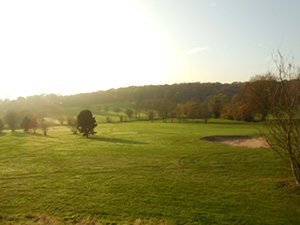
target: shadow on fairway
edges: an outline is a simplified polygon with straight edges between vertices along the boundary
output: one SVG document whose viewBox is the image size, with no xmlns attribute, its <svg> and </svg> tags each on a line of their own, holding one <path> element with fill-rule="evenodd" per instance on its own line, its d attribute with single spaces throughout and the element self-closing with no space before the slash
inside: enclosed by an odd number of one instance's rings
<svg viewBox="0 0 300 225">
<path fill-rule="evenodd" d="M 244 122 L 240 122 L 238 121 L 237 123 L 236 121 L 234 122 L 229 121 L 229 122 L 224 121 L 226 122 L 219 121 L 221 122 L 217 121 L 212 121 L 210 122 L 209 122 L 206 124 L 217 125 L 215 124 L 220 125 L 239 125 L 237 126 L 244 125 L 253 125 L 254 123 L 255 122 L 250 123 L 248 122 L 249 123 Z"/>
<path fill-rule="evenodd" d="M 15 132 L 11 134 L 14 136 L 19 137 L 31 136 L 44 137 L 49 138 L 53 138 L 52 136 L 46 135 L 46 136 L 40 133 L 36 133 L 36 134 L 29 132 L 21 132 L 23 133 L 19 132 Z"/>
<path fill-rule="evenodd" d="M 133 144 L 147 144 L 149 143 L 135 141 L 129 140 L 120 139 L 116 138 L 112 138 L 96 137 L 91 137 L 88 139 L 99 141 L 114 143 L 118 143 Z"/>
</svg>

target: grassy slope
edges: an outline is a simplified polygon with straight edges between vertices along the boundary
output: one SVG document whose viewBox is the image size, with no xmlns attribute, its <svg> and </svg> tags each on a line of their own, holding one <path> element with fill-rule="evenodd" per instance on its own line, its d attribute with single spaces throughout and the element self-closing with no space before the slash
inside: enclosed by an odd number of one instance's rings
<svg viewBox="0 0 300 225">
<path fill-rule="evenodd" d="M 231 147 L 223 144 L 201 141 L 200 137 L 212 135 L 255 135 L 257 131 L 253 124 L 229 123 L 225 121 L 216 120 L 209 124 L 194 123 L 186 124 L 153 122 L 144 122 L 101 124 L 97 127 L 98 134 L 89 139 L 76 135 L 72 135 L 66 127 L 58 126 L 51 129 L 48 137 L 23 133 L 19 131 L 13 134 L 8 131 L 0 136 L 0 219 L 4 223 L 10 220 L 14 223 L 20 223 L 38 215 L 45 214 L 71 222 L 90 216 L 92 218 L 104 218 L 108 221 L 133 221 L 139 217 L 151 221 L 166 221 L 170 224 L 184 224 L 188 223 L 203 224 L 300 224 L 300 197 L 280 187 L 281 182 L 291 179 L 288 171 L 284 170 L 280 160 L 271 150 Z"/>
</svg>

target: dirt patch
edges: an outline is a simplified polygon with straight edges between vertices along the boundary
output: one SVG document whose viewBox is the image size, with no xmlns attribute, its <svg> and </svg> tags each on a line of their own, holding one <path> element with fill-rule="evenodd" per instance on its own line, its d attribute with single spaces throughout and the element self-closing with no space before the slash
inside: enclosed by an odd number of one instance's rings
<svg viewBox="0 0 300 225">
<path fill-rule="evenodd" d="M 237 147 L 257 148 L 268 148 L 270 147 L 265 138 L 261 137 L 257 137 L 241 136 L 209 136 L 211 137 L 205 137 L 200 139 L 202 140 L 216 142 L 220 142 L 226 144 Z"/>
</svg>

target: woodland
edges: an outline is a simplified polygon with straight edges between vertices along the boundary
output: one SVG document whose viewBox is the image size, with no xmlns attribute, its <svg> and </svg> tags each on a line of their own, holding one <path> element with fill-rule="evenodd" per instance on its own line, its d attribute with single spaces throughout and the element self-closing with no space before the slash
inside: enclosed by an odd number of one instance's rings
<svg viewBox="0 0 300 225">
<path fill-rule="evenodd" d="M 41 116 L 51 116 L 63 114 L 62 108 L 71 107 L 79 107 L 83 109 L 95 107 L 98 105 L 102 105 L 114 103 L 114 105 L 118 105 L 118 103 L 127 102 L 129 107 L 134 111 L 147 110 L 151 110 L 159 112 L 163 105 L 167 104 L 167 111 L 170 112 L 178 107 L 178 104 L 183 105 L 189 102 L 193 102 L 202 103 L 210 96 L 221 94 L 226 95 L 226 101 L 230 102 L 233 97 L 237 94 L 244 83 L 236 82 L 231 84 L 211 83 L 188 83 L 168 85 L 133 86 L 124 88 L 112 89 L 105 91 L 100 91 L 88 93 L 84 93 L 73 95 L 62 96 L 57 94 L 44 94 L 25 97 L 20 97 L 15 100 L 3 99 L 5 100 L 0 100 L 0 115 L 3 115 L 8 112 L 13 110 L 19 112 L 31 111 Z M 106 110 L 104 106 L 102 110 Z"/>
</svg>

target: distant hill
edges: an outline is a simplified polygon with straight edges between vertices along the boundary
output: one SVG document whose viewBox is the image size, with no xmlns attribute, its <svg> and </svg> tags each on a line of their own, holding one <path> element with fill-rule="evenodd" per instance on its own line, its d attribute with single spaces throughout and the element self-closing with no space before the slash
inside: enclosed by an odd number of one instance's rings
<svg viewBox="0 0 300 225">
<path fill-rule="evenodd" d="M 21 111 L 28 110 L 36 112 L 42 111 L 46 114 L 60 114 L 60 107 L 75 107 L 86 108 L 93 105 L 123 102 L 131 102 L 129 103 L 143 102 L 146 104 L 151 101 L 158 101 L 164 99 L 168 99 L 172 105 L 183 104 L 190 100 L 198 101 L 201 102 L 205 100 L 208 96 L 222 93 L 226 95 L 231 99 L 239 90 L 242 87 L 243 83 L 237 82 L 229 84 L 215 83 L 186 83 L 167 85 L 130 86 L 130 87 L 116 89 L 112 89 L 105 91 L 101 91 L 64 96 L 52 94 L 48 95 L 44 94 L 26 97 L 27 98 L 20 97 L 16 100 L 11 101 L 5 100 L 0 102 L 0 114 L 3 114 L 8 111 L 11 110 Z"/>
<path fill-rule="evenodd" d="M 127 101 L 134 102 L 140 98 L 144 100 L 150 100 L 169 98 L 170 101 L 174 103 L 184 103 L 192 99 L 196 100 L 201 102 L 205 100 L 208 96 L 217 94 L 222 93 L 226 95 L 231 99 L 235 94 L 237 94 L 243 83 L 239 82 L 229 84 L 215 83 L 185 83 L 169 85 L 158 85 L 138 86 L 134 86 L 123 88 L 115 89 L 111 89 L 107 91 L 101 91 L 90 93 L 80 94 L 62 97 L 63 105 L 74 106 L 83 103 L 92 105 L 93 104 L 99 104 L 116 101 Z"/>
</svg>

